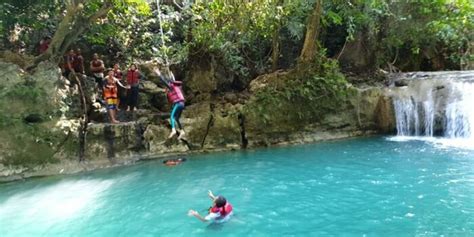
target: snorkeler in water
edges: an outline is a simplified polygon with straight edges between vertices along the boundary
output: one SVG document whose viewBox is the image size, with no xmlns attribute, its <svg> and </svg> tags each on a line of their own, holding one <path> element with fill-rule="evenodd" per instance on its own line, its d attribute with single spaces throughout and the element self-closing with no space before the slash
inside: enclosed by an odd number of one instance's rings
<svg viewBox="0 0 474 237">
<path fill-rule="evenodd" d="M 210 221 L 216 223 L 222 223 L 228 221 L 233 214 L 233 208 L 231 204 L 222 196 L 214 196 L 214 194 L 209 190 L 208 194 L 211 199 L 213 202 L 213 206 L 209 209 L 209 213 L 205 216 L 201 216 L 197 211 L 193 210 L 189 210 L 188 214 L 189 216 L 193 216 L 202 221 L 203 222 L 208 222 Z"/>
<path fill-rule="evenodd" d="M 163 161 L 163 164 L 167 166 L 175 166 L 181 164 L 181 163 L 186 161 L 186 158 L 179 158 L 175 159 L 170 159 Z"/>
</svg>

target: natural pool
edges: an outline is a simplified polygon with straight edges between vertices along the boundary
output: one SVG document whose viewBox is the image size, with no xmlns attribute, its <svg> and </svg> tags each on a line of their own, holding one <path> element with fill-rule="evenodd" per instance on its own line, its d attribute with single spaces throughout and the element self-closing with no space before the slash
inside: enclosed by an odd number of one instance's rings
<svg viewBox="0 0 474 237">
<path fill-rule="evenodd" d="M 163 166 L 159 161 L 148 162 L 133 166 L 98 171 L 74 176 L 37 179 L 0 185 L 0 236 L 6 237 L 35 236 L 442 236 L 474 236 L 474 150 L 441 146 L 426 141 L 390 139 L 381 137 L 375 137 L 282 148 L 191 156 L 186 163 L 172 168 Z M 188 209 L 193 208 L 202 213 L 210 204 L 206 194 L 208 189 L 226 196 L 234 206 L 235 216 L 229 222 L 222 225 L 207 225 L 187 216 Z"/>
</svg>

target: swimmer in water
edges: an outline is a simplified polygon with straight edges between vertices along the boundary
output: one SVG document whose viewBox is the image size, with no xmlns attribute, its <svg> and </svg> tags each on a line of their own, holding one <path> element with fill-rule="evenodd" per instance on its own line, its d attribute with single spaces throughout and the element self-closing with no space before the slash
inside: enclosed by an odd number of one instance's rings
<svg viewBox="0 0 474 237">
<path fill-rule="evenodd" d="M 193 216 L 202 221 L 203 222 L 208 222 L 210 221 L 216 223 L 222 223 L 228 221 L 233 214 L 233 208 L 231 204 L 222 196 L 214 196 L 214 194 L 209 190 L 208 194 L 212 201 L 213 201 L 213 205 L 209 210 L 209 214 L 203 217 L 197 211 L 193 210 L 189 210 L 188 214 L 189 216 Z"/>
<path fill-rule="evenodd" d="M 186 161 L 186 158 L 179 158 L 175 159 L 170 159 L 163 161 L 163 164 L 167 166 L 175 166 L 181 164 L 181 163 Z"/>
</svg>

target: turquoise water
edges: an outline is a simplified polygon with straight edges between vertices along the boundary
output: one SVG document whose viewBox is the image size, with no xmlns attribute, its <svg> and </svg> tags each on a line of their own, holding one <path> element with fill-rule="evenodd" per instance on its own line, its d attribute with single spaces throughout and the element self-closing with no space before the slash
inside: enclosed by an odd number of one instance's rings
<svg viewBox="0 0 474 237">
<path fill-rule="evenodd" d="M 474 236 L 474 150 L 441 147 L 430 142 L 416 141 L 397 142 L 382 138 L 363 138 L 301 146 L 193 156 L 184 164 L 176 167 L 165 167 L 158 161 L 148 162 L 133 166 L 117 168 L 73 176 L 37 179 L 0 185 L 0 236 L 245 236 Z M 225 196 L 234 205 L 235 215 L 229 222 L 222 225 L 208 225 L 186 215 L 190 207 L 203 213 L 210 204 L 207 194 L 208 189 Z"/>
</svg>

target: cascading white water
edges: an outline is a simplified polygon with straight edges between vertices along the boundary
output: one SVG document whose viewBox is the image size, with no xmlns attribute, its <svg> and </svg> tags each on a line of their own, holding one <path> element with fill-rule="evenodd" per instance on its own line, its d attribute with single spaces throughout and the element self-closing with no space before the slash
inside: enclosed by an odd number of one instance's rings
<svg viewBox="0 0 474 237">
<path fill-rule="evenodd" d="M 394 106 L 398 136 L 425 136 L 427 137 L 440 136 L 452 139 L 457 139 L 472 140 L 474 146 L 474 71 L 469 71 L 465 72 L 420 73 L 410 74 L 401 74 L 400 79 L 406 79 L 406 86 L 390 88 Z"/>
<path fill-rule="evenodd" d="M 447 105 L 445 114 L 446 118 L 446 129 L 445 136 L 452 138 L 461 138 L 474 139 L 474 83 L 459 82 L 457 83 L 453 83 L 453 87 L 460 92 L 460 98 L 451 102 Z"/>
</svg>

